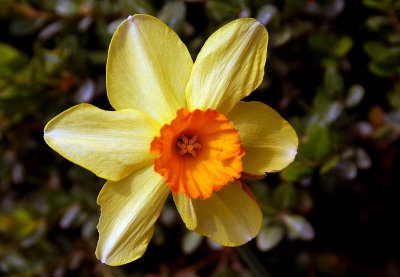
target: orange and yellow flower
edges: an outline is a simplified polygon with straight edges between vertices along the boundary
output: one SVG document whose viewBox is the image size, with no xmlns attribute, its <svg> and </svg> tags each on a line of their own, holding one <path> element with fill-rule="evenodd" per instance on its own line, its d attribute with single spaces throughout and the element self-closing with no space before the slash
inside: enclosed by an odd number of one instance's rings
<svg viewBox="0 0 400 277">
<path fill-rule="evenodd" d="M 88 104 L 80 104 L 65 111 L 50 121 L 45 128 L 44 137 L 49 146 L 69 160 L 90 170 L 98 176 L 107 180 L 98 197 L 98 203 L 101 207 L 101 214 L 98 226 L 99 236 L 96 255 L 101 261 L 110 265 L 118 265 L 130 262 L 142 256 L 152 236 L 155 223 L 168 196 L 171 192 L 177 208 L 188 229 L 208 237 L 225 246 L 237 246 L 245 243 L 259 234 L 262 218 L 261 211 L 253 195 L 240 179 L 244 175 L 260 175 L 281 170 L 293 161 L 297 151 L 298 139 L 292 127 L 270 107 L 259 102 L 243 102 L 239 101 L 258 87 L 263 78 L 267 51 L 268 35 L 263 25 L 253 19 L 238 19 L 226 25 L 214 33 L 205 43 L 194 64 L 186 47 L 172 30 L 156 18 L 146 15 L 135 15 L 128 18 L 119 25 L 112 39 L 108 52 L 106 85 L 109 100 L 115 111 L 105 111 Z"/>
</svg>

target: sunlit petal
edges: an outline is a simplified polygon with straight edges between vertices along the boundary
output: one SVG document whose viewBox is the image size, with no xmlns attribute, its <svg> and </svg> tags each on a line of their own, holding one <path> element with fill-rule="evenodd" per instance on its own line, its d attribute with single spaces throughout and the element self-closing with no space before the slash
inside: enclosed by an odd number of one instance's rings
<svg viewBox="0 0 400 277">
<path fill-rule="evenodd" d="M 246 154 L 243 159 L 243 171 L 251 174 L 258 175 L 268 172 L 273 172 L 281 170 L 294 160 L 297 153 L 298 138 L 294 130 L 287 121 L 280 116 L 277 112 L 268 106 L 260 102 L 239 102 L 230 113 L 228 117 L 239 131 L 241 142 Z"/>
<path fill-rule="evenodd" d="M 154 224 L 158 217 L 165 201 L 170 191 L 168 186 L 163 183 L 162 177 L 153 171 L 152 167 L 148 167 L 133 173 L 122 180 L 115 182 L 108 181 L 104 186 L 98 197 L 98 203 L 101 207 L 101 214 L 98 226 L 99 234 L 99 239 L 96 251 L 97 258 L 109 265 L 119 265 L 127 263 L 139 258 L 143 255 L 153 234 Z"/>
<path fill-rule="evenodd" d="M 158 132 L 158 125 L 149 117 L 138 111 L 132 110 L 110 111 L 105 111 L 88 104 L 80 104 L 69 109 L 58 115 L 47 124 L 44 130 L 44 138 L 48 145 L 64 157 L 73 162 L 90 170 L 100 177 L 110 180 L 119 180 L 135 170 L 151 163 L 154 157 L 149 151 L 150 143 L 155 134 Z"/>
<path fill-rule="evenodd" d="M 145 112 L 151 116 L 159 123 L 166 123 L 173 119 L 177 109 L 186 106 L 184 91 L 189 78 L 193 63 L 190 55 L 186 47 L 175 33 L 161 21 L 151 16 L 145 15 L 134 15 L 125 20 L 118 28 L 112 39 L 109 49 L 107 64 L 107 87 L 108 97 L 112 106 L 116 109 L 137 109 Z"/>
<path fill-rule="evenodd" d="M 193 204 L 190 198 L 189 198 L 183 193 L 179 193 L 181 194 L 173 194 L 173 198 L 176 206 L 187 228 L 191 230 L 195 229 L 197 225 L 197 220 L 196 213 L 194 209 Z"/>
<path fill-rule="evenodd" d="M 180 195 L 174 197 L 175 203 L 180 214 L 187 227 L 197 232 L 202 235 L 206 236 L 223 245 L 228 246 L 236 246 L 244 244 L 256 236 L 260 230 L 262 219 L 262 213 L 254 197 L 247 187 L 238 182 L 230 184 L 219 191 L 213 193 L 211 197 L 205 200 L 197 199 L 191 199 L 184 196 Z M 196 220 L 198 224 L 194 224 Z"/>
<path fill-rule="evenodd" d="M 261 82 L 263 78 L 266 58 L 268 39 L 268 34 L 264 26 L 254 19 L 238 19 L 226 25 L 215 32 L 206 42 L 199 54 L 195 62 L 190 80 L 186 90 L 188 105 L 191 110 L 197 108 L 201 109 L 208 108 L 216 109 L 225 114 L 229 112 L 237 102 L 252 92 Z"/>
</svg>

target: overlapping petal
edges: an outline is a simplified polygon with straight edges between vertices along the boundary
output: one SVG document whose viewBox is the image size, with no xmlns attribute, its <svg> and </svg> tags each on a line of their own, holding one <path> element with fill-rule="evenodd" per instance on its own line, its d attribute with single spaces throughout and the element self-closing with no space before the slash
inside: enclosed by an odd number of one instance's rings
<svg viewBox="0 0 400 277">
<path fill-rule="evenodd" d="M 158 19 L 147 15 L 133 15 L 120 24 L 113 37 L 109 48 L 107 64 L 107 87 L 108 97 L 112 106 L 117 110 L 122 109 L 137 109 L 145 112 L 151 116 L 158 122 L 162 124 L 171 121 L 174 117 L 178 109 L 186 106 L 185 96 L 184 94 L 186 85 L 189 79 L 193 63 L 190 54 L 175 32 Z"/>
<path fill-rule="evenodd" d="M 254 197 L 245 185 L 237 182 L 230 184 L 219 191 L 213 193 L 211 197 L 205 200 L 188 198 L 182 195 L 174 195 L 174 200 L 180 214 L 188 229 L 193 230 L 202 235 L 206 236 L 219 243 L 226 246 L 236 246 L 244 244 L 256 236 L 260 229 L 262 221 L 262 213 Z"/>
<path fill-rule="evenodd" d="M 105 111 L 88 104 L 80 104 L 65 111 L 50 121 L 46 126 L 44 130 L 44 138 L 48 145 L 67 159 L 90 170 L 100 177 L 110 180 L 119 180 L 135 170 L 151 163 L 154 157 L 149 151 L 150 143 L 153 137 L 157 134 L 159 127 L 151 118 L 140 112 L 135 110 Z"/>
<path fill-rule="evenodd" d="M 202 109 L 209 108 L 218 110 L 224 114 L 228 114 L 235 104 L 243 98 L 251 93 L 261 82 L 263 78 L 266 58 L 268 39 L 268 34 L 264 26 L 254 19 L 238 19 L 224 26 L 215 32 L 206 42 L 196 59 L 188 85 L 186 89 L 186 94 L 189 109 L 192 110 L 197 108 Z"/>
<path fill-rule="evenodd" d="M 298 139 L 294 130 L 287 121 L 280 116 L 277 112 L 268 106 L 260 102 L 239 102 L 230 113 L 228 117 L 239 131 L 241 142 L 246 154 L 243 159 L 243 171 L 251 174 L 258 175 L 268 172 L 273 172 L 281 170 L 294 160 L 297 153 Z"/>
<path fill-rule="evenodd" d="M 170 191 L 168 186 L 165 185 L 161 176 L 153 171 L 152 167 L 147 167 L 131 174 L 127 177 L 117 182 L 113 182 L 109 181 L 105 184 L 98 197 L 98 203 L 101 207 L 101 214 L 98 225 L 99 235 L 99 239 L 96 251 L 97 258 L 109 265 L 119 265 L 127 263 L 139 258 L 143 255 L 153 234 L 154 224 Z"/>
</svg>

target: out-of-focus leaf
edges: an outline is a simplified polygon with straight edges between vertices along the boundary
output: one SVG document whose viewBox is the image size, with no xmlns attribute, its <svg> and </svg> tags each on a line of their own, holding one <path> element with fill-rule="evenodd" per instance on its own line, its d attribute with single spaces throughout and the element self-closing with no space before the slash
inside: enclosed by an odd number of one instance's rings
<svg viewBox="0 0 400 277">
<path fill-rule="evenodd" d="M 18 36 L 23 36 L 32 34 L 37 31 L 45 25 L 46 21 L 45 19 L 41 18 L 33 18 L 35 19 L 29 18 L 21 18 L 13 21 L 10 26 L 10 31 L 13 35 Z"/>
<path fill-rule="evenodd" d="M 75 1 L 67 0 L 58 0 L 56 6 L 55 5 L 55 10 L 58 15 L 65 16 L 72 16 L 78 14 L 79 11 L 79 7 Z"/>
<path fill-rule="evenodd" d="M 330 66 L 325 69 L 324 76 L 324 88 L 326 93 L 330 96 L 334 97 L 338 95 L 341 95 L 344 90 L 344 81 L 342 76 L 337 68 L 333 66 Z"/>
<path fill-rule="evenodd" d="M 206 241 L 209 247 L 214 250 L 220 250 L 225 247 L 220 244 L 208 238 L 206 238 Z"/>
<path fill-rule="evenodd" d="M 281 170 L 280 175 L 283 180 L 290 181 L 298 181 L 306 177 L 310 177 L 313 171 L 314 167 L 314 166 L 307 161 L 301 160 L 297 160 L 293 162 L 287 167 L 282 171 Z"/>
<path fill-rule="evenodd" d="M 90 102 L 94 95 L 95 91 L 95 84 L 93 80 L 89 79 L 88 79 L 84 81 L 83 81 L 76 92 L 75 97 L 75 102 L 78 103 L 86 102 Z"/>
<path fill-rule="evenodd" d="M 368 7 L 379 10 L 384 11 L 388 9 L 391 1 L 385 0 L 363 0 L 363 4 Z"/>
<path fill-rule="evenodd" d="M 340 37 L 337 41 L 334 48 L 333 49 L 334 54 L 339 57 L 343 57 L 347 55 L 350 50 L 352 49 L 353 45 L 353 41 L 350 37 L 346 36 L 342 36 L 344 37 Z"/>
<path fill-rule="evenodd" d="M 365 92 L 364 87 L 358 84 L 351 86 L 348 91 L 347 98 L 346 96 L 345 103 L 346 107 L 350 107 L 349 108 L 357 106 L 362 100 L 364 96 Z"/>
<path fill-rule="evenodd" d="M 324 53 L 333 55 L 337 57 L 342 57 L 346 56 L 351 49 L 353 45 L 353 40 L 348 36 L 339 36 L 334 33 L 326 31 L 319 31 L 321 32 L 313 33 L 308 37 L 308 42 L 311 47 L 317 51 Z"/>
<path fill-rule="evenodd" d="M 390 103 L 395 109 L 400 110 L 400 84 L 393 89 L 393 90 L 388 93 L 388 99 Z"/>
<path fill-rule="evenodd" d="M 364 45 L 364 51 L 371 57 L 375 59 L 382 60 L 386 57 L 388 52 L 388 48 L 381 42 L 375 41 L 367 41 Z"/>
<path fill-rule="evenodd" d="M 274 203 L 276 207 L 282 210 L 287 210 L 293 208 L 297 205 L 297 191 L 293 184 L 289 183 L 283 183 L 278 186 L 275 190 L 273 196 Z"/>
<path fill-rule="evenodd" d="M 396 32 L 388 34 L 387 38 L 388 42 L 395 45 L 399 45 L 400 43 L 400 33 Z"/>
<path fill-rule="evenodd" d="M 305 8 L 309 2 L 310 1 L 304 0 L 288 0 L 284 2 L 285 4 L 285 8 L 290 12 L 295 13 L 302 12 Z"/>
<path fill-rule="evenodd" d="M 83 239 L 89 239 L 94 236 L 95 236 L 97 231 L 96 227 L 98 222 L 98 218 L 96 217 L 94 218 L 90 218 L 90 219 L 85 221 L 82 227 L 81 231 L 81 235 Z"/>
<path fill-rule="evenodd" d="M 321 161 L 330 151 L 332 146 L 331 144 L 331 140 L 328 128 L 320 126 L 315 124 L 316 125 L 312 125 L 309 131 L 308 138 L 307 142 L 302 146 L 302 148 L 304 155 L 314 161 Z"/>
<path fill-rule="evenodd" d="M 58 21 L 56 21 L 46 26 L 46 27 L 42 29 L 38 35 L 38 38 L 41 40 L 47 40 L 52 37 L 54 36 L 61 31 L 64 27 L 64 21 L 60 20 Z"/>
<path fill-rule="evenodd" d="M 65 211 L 59 223 L 60 227 L 63 229 L 68 229 L 73 221 L 77 218 L 81 209 L 81 208 L 80 204 L 76 203 L 71 205 L 65 210 Z"/>
<path fill-rule="evenodd" d="M 335 168 L 337 164 L 340 159 L 340 156 L 338 155 L 334 155 L 334 156 L 326 160 L 322 165 L 319 171 L 321 175 L 325 174 L 330 171 L 334 168 Z"/>
<path fill-rule="evenodd" d="M 0 19 L 3 18 L 4 18 L 10 15 L 12 11 L 12 5 L 14 0 L 1 0 L 0 3 Z"/>
<path fill-rule="evenodd" d="M 325 17 L 329 18 L 333 18 L 341 14 L 345 7 L 345 0 L 329 0 L 323 2 L 323 13 Z"/>
<path fill-rule="evenodd" d="M 321 106 L 322 108 L 323 109 L 319 109 L 320 117 L 320 124 L 325 126 L 335 121 L 342 114 L 344 107 L 342 102 L 338 101 L 334 101 L 329 103 L 325 106 Z"/>
<path fill-rule="evenodd" d="M 332 46 L 336 44 L 337 38 L 333 33 L 327 32 L 316 32 L 318 33 L 313 33 L 309 36 L 308 41 L 308 43 L 312 49 L 322 52 L 328 53 L 332 50 Z"/>
<path fill-rule="evenodd" d="M 267 223 L 266 225 L 261 228 L 260 232 L 256 238 L 256 242 L 258 249 L 262 251 L 266 251 L 270 250 L 280 243 L 279 242 L 283 239 L 285 232 L 284 233 L 284 229 L 281 224 L 275 223 Z"/>
<path fill-rule="evenodd" d="M 384 28 L 386 28 L 392 26 L 391 23 L 391 19 L 387 16 L 379 15 L 381 16 L 373 16 L 369 17 L 366 21 L 366 26 L 372 31 L 378 31 Z"/>
<path fill-rule="evenodd" d="M 397 75 L 400 69 L 398 64 L 397 63 L 392 61 L 392 62 L 385 63 L 383 62 L 371 62 L 369 65 L 369 70 L 374 74 L 380 77 L 391 77 Z"/>
<path fill-rule="evenodd" d="M 225 1 L 217 0 L 209 0 L 211 1 L 206 1 L 206 10 L 208 15 L 216 21 L 218 22 L 222 22 L 231 18 L 236 14 L 240 13 L 240 9 L 241 8 L 230 5 Z"/>
<path fill-rule="evenodd" d="M 357 177 L 358 171 L 357 167 L 354 162 L 346 160 L 343 160 L 338 163 L 338 165 L 337 170 L 342 177 L 348 180 L 352 180 Z"/>
<path fill-rule="evenodd" d="M 315 235 L 314 230 L 310 223 L 303 217 L 299 215 L 292 215 L 286 214 L 281 216 L 282 221 L 285 223 L 288 231 L 288 238 L 291 239 L 311 240 L 313 239 Z"/>
<path fill-rule="evenodd" d="M 24 56 L 24 54 L 16 48 L 11 45 L 3 43 L 0 43 L 0 65 L 3 65 L 8 64 L 18 58 L 22 56 Z"/>
<path fill-rule="evenodd" d="M 144 0 L 123 0 L 123 10 L 127 12 L 129 14 L 134 14 L 138 13 L 154 15 L 155 14 L 155 10 L 153 6 L 150 1 Z"/>
<path fill-rule="evenodd" d="M 195 232 L 191 231 L 187 231 L 184 235 L 181 241 L 181 245 L 183 253 L 188 254 L 190 254 L 196 251 L 202 242 L 203 238 L 203 237 Z"/>
<path fill-rule="evenodd" d="M 291 28 L 288 26 L 282 26 L 282 27 L 278 29 L 273 33 L 272 32 L 270 42 L 274 47 L 278 47 L 283 45 L 289 41 L 292 35 Z"/>
<path fill-rule="evenodd" d="M 174 30 L 178 32 L 182 29 L 184 21 L 186 14 L 186 7 L 183 1 L 175 1 L 173 2 L 167 3 L 160 11 L 157 16 L 160 19 L 170 27 Z"/>
<path fill-rule="evenodd" d="M 258 21 L 262 23 L 264 25 L 269 25 L 271 21 L 275 20 L 273 19 L 279 16 L 279 13 L 277 7 L 271 4 L 266 4 L 259 9 L 256 17 Z"/>
<path fill-rule="evenodd" d="M 363 169 L 368 169 L 371 165 L 371 159 L 365 150 L 361 148 L 357 148 L 355 154 L 355 161 L 358 168 Z"/>
<path fill-rule="evenodd" d="M 78 30 L 82 32 L 83 32 L 87 31 L 93 22 L 94 18 L 90 16 L 86 16 L 80 20 L 78 26 Z"/>
</svg>

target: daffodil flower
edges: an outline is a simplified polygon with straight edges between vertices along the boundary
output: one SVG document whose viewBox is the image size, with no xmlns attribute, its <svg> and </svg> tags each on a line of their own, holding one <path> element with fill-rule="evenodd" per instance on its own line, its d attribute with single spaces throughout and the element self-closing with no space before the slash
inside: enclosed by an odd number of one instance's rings
<svg viewBox="0 0 400 277">
<path fill-rule="evenodd" d="M 99 238 L 95 255 L 103 262 L 110 265 L 125 264 L 141 257 L 145 251 L 154 231 L 154 225 L 168 196 L 171 192 L 177 209 L 188 229 L 192 230 L 226 246 L 237 246 L 246 243 L 258 234 L 262 220 L 262 214 L 255 198 L 240 178 L 245 175 L 260 175 L 281 170 L 293 161 L 297 151 L 298 139 L 292 127 L 273 109 L 260 102 L 243 102 L 239 101 L 258 87 L 263 78 L 267 52 L 268 34 L 264 26 L 254 19 L 246 18 L 235 20 L 215 32 L 205 43 L 194 63 L 186 47 L 172 30 L 156 18 L 146 15 L 135 15 L 129 17 L 119 25 L 110 44 L 106 69 L 106 83 L 108 98 L 115 111 L 105 111 L 88 104 L 80 104 L 65 111 L 50 121 L 44 129 L 44 138 L 48 145 L 67 159 L 93 172 L 98 176 L 107 180 L 97 199 L 102 211 L 98 224 Z"/>
</svg>

